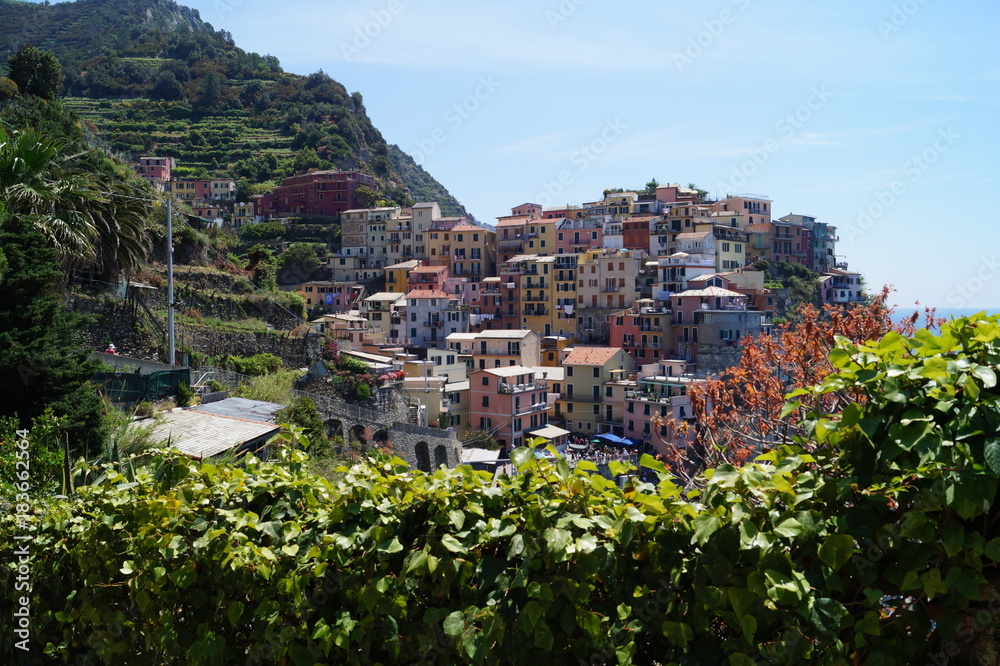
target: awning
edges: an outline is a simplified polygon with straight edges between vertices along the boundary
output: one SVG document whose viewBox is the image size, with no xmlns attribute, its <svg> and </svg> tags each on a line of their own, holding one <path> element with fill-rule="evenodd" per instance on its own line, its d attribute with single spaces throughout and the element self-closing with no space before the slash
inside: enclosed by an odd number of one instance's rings
<svg viewBox="0 0 1000 666">
<path fill-rule="evenodd" d="M 597 434 L 596 437 L 603 440 L 607 442 L 616 443 L 623 443 L 624 439 L 612 433 Z"/>
<path fill-rule="evenodd" d="M 551 425 L 547 425 L 527 432 L 525 433 L 531 437 L 539 437 L 544 439 L 551 440 L 571 434 L 570 431 Z"/>
<path fill-rule="evenodd" d="M 585 451 L 589 449 L 589 445 L 585 443 L 582 444 L 578 443 L 569 443 L 569 448 L 575 451 Z"/>
</svg>

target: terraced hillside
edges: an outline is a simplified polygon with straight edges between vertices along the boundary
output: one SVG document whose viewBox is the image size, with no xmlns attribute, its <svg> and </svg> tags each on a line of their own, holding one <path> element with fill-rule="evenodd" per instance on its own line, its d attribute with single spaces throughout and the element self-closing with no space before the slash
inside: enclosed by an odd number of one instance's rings
<svg viewBox="0 0 1000 666">
<path fill-rule="evenodd" d="M 447 214 L 464 215 L 466 211 L 445 188 L 396 146 L 389 146 L 368 117 L 360 93 L 351 93 L 322 71 L 306 76 L 284 72 L 277 58 L 239 50 L 229 34 L 202 21 L 197 11 L 168 0 L 83 0 L 49 5 L 0 0 L 0 64 L 21 45 L 32 43 L 55 52 L 64 67 L 66 104 L 94 125 L 101 139 L 126 159 L 149 153 L 177 157 L 181 173 L 234 177 L 248 184 L 265 183 L 311 168 L 360 168 L 374 175 L 385 198 L 403 205 L 420 200 L 437 200 Z"/>
</svg>

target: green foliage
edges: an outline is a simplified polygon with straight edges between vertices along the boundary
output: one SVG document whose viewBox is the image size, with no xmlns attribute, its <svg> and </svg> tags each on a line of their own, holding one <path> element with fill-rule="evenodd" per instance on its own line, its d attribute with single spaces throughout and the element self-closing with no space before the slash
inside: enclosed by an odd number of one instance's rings
<svg viewBox="0 0 1000 666">
<path fill-rule="evenodd" d="M 357 385 L 355 391 L 355 395 L 356 399 L 361 400 L 368 400 L 371 396 L 371 389 L 370 385 L 363 383 Z"/>
<path fill-rule="evenodd" d="M 285 232 L 284 226 L 280 222 L 274 221 L 251 224 L 243 226 L 240 231 L 240 237 L 246 243 L 257 243 L 263 241 L 274 240 L 280 238 Z"/>
<path fill-rule="evenodd" d="M 282 366 L 282 362 L 280 358 L 272 354 L 266 353 L 262 353 L 247 357 L 230 356 L 226 359 L 225 364 L 227 368 L 241 374 L 252 376 L 260 376 L 273 374 L 281 370 Z"/>
<path fill-rule="evenodd" d="M 539 461 L 530 448 L 511 452 L 518 475 L 498 478 L 464 467 L 424 474 L 385 457 L 337 469 L 328 481 L 308 473 L 305 454 L 293 451 L 278 463 L 217 466 L 170 454 L 159 475 L 138 469 L 131 484 L 115 472 L 74 499 L 45 506 L 33 526 L 33 635 L 58 658 L 119 662 L 141 645 L 145 660 L 226 663 L 259 657 L 278 663 L 538 663 L 841 664 L 969 663 L 978 639 L 992 636 L 1000 545 L 997 530 L 1000 400 L 995 367 L 1000 363 L 999 318 L 980 316 L 945 324 L 939 337 L 923 331 L 910 340 L 894 334 L 863 346 L 841 343 L 830 358 L 839 370 L 811 392 L 851 394 L 858 399 L 841 414 L 813 414 L 804 425 L 811 436 L 796 444 L 779 446 L 741 468 L 725 465 L 707 473 L 701 491 L 684 493 L 660 462 L 647 455 L 640 461 L 654 483 L 629 477 L 623 487 L 598 475 L 594 465 Z M 13 541 L 0 541 L 0 562 L 13 562 Z M 631 468 L 611 462 L 612 475 L 629 474 Z M 11 529 L 13 517 L 2 515 L 0 530 Z M 0 634 L 0 650 L 9 648 L 13 637 Z M 13 584 L 1 588 L 13 606 Z"/>
<path fill-rule="evenodd" d="M 257 377 L 253 377 L 248 381 L 241 383 L 233 394 L 237 396 L 253 400 L 258 400 L 281 404 L 290 404 L 294 398 L 293 385 L 301 374 L 295 370 L 285 370 Z"/>
<path fill-rule="evenodd" d="M 177 404 L 180 407 L 186 407 L 192 404 L 194 397 L 194 393 L 188 384 L 183 382 L 178 385 Z"/>
<path fill-rule="evenodd" d="M 0 207 L 0 242 L 10 268 L 0 278 L 0 385 L 5 388 L 0 415 L 18 417 L 22 427 L 26 427 L 50 407 L 56 416 L 66 417 L 66 427 L 78 452 L 85 456 L 103 441 L 102 406 L 97 390 L 90 380 L 98 366 L 96 362 L 89 360 L 77 333 L 82 324 L 79 316 L 68 309 L 58 291 L 63 275 L 56 260 L 56 252 L 27 216 L 10 216 L 6 220 Z"/>
<path fill-rule="evenodd" d="M 8 61 L 9 77 L 16 85 L 21 94 L 34 95 L 44 99 L 51 100 L 55 99 L 61 91 L 63 78 L 61 65 L 53 53 L 30 45 L 24 45 Z"/>
<path fill-rule="evenodd" d="M 275 414 L 276 422 L 292 424 L 301 428 L 308 443 L 308 450 L 313 456 L 317 456 L 324 452 L 329 452 L 330 442 L 326 435 L 326 430 L 316 406 L 309 397 L 295 397 L 289 406 Z"/>
<path fill-rule="evenodd" d="M 56 416 L 51 409 L 46 409 L 29 424 L 27 437 L 28 443 L 27 454 L 19 454 L 20 448 L 16 446 L 22 440 L 17 431 L 20 426 L 16 418 L 9 416 L 0 416 L 0 498 L 13 500 L 18 492 L 23 492 L 15 483 L 28 482 L 28 495 L 32 497 L 42 497 L 53 492 L 57 486 L 63 467 L 62 443 L 65 418 Z"/>
<path fill-rule="evenodd" d="M 5 77 L 0 77 L 0 103 L 14 98 L 18 95 L 18 88 L 15 82 L 9 78 Z"/>
</svg>

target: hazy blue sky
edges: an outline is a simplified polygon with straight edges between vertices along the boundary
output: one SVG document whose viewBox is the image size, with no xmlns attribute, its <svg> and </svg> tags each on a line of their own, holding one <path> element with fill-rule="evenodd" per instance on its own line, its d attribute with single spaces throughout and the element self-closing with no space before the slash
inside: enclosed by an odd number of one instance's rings
<svg viewBox="0 0 1000 666">
<path fill-rule="evenodd" d="M 694 183 L 716 195 L 747 192 L 769 195 L 777 217 L 793 211 L 839 226 L 839 253 L 873 285 L 895 284 L 899 304 L 923 303 L 945 307 L 1000 306 L 1000 226 L 990 193 L 997 193 L 1000 7 L 993 3 L 933 0 L 841 0 L 825 3 L 782 0 L 644 1 L 622 3 L 597 0 L 501 1 L 188 0 L 207 22 L 231 32 L 241 48 L 277 56 L 286 70 L 306 74 L 322 69 L 364 97 L 368 113 L 387 139 L 411 154 L 480 220 L 489 222 L 525 200 L 548 205 L 592 201 L 607 187 L 641 188 L 647 181 Z"/>
</svg>

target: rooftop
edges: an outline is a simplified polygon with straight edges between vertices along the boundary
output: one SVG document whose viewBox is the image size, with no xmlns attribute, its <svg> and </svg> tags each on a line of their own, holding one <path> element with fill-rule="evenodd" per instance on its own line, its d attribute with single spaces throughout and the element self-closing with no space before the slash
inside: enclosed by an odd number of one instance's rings
<svg viewBox="0 0 1000 666">
<path fill-rule="evenodd" d="M 440 290 L 414 290 L 405 295 L 407 299 L 451 299 L 458 300 L 455 296 Z"/>
<path fill-rule="evenodd" d="M 385 267 L 386 270 L 393 269 L 403 269 L 410 270 L 417 267 L 421 265 L 421 262 L 417 260 L 409 260 Z"/>
<path fill-rule="evenodd" d="M 524 375 L 531 375 L 533 378 L 536 373 L 534 369 L 518 365 L 514 366 L 510 366 L 497 368 L 488 368 L 482 371 L 499 377 L 508 377 Z"/>
<path fill-rule="evenodd" d="M 175 410 L 165 413 L 162 420 L 154 426 L 152 435 L 155 440 L 166 441 L 186 455 L 199 459 L 208 458 L 257 440 L 264 441 L 281 430 L 279 426 L 266 420 L 273 417 L 273 413 L 285 406 L 272 403 L 266 403 L 235 398 L 228 399 L 191 409 Z"/>
<path fill-rule="evenodd" d="M 593 347 L 575 346 L 563 361 L 563 365 L 602 366 L 611 360 L 622 349 L 610 347 Z"/>
</svg>

